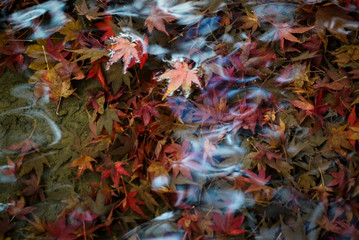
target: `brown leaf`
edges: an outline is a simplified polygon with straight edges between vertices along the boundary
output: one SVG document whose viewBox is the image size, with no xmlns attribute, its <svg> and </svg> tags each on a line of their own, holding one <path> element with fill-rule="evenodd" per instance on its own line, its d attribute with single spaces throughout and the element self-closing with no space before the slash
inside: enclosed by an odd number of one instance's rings
<svg viewBox="0 0 359 240">
<path fill-rule="evenodd" d="M 344 125 L 337 128 L 332 128 L 328 139 L 329 139 L 329 142 L 330 148 L 338 152 L 338 153 L 342 153 L 343 149 L 352 150 L 353 150 L 352 146 L 347 139 L 347 138 L 346 134 L 344 130 L 346 129 L 347 125 Z"/>
<path fill-rule="evenodd" d="M 76 20 L 71 19 L 71 21 L 67 22 L 64 26 L 64 27 L 59 30 L 59 34 L 60 33 L 66 36 L 65 37 L 64 41 L 66 42 L 69 41 L 76 40 L 79 34 L 83 28 L 80 23 L 80 20 L 74 21 Z"/>
<path fill-rule="evenodd" d="M 99 12 L 99 7 L 97 6 L 92 7 L 89 9 L 87 5 L 85 0 L 82 1 L 81 5 L 75 5 L 77 11 L 79 15 L 84 15 L 89 21 L 99 19 L 99 17 L 103 15 L 104 14 L 103 12 Z"/>
</svg>

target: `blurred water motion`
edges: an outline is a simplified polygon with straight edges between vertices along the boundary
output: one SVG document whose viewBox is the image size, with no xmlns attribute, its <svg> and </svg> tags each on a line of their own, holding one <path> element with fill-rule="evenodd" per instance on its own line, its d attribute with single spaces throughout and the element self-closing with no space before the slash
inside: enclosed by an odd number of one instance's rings
<svg viewBox="0 0 359 240">
<path fill-rule="evenodd" d="M 357 1 L 338 1 L 341 5 L 318 1 L 284 2 L 252 1 L 167 1 L 51 0 L 27 2 L 2 1 L 9 26 L 4 33 L 9 40 L 0 46 L 3 70 L 25 70 L 21 74 L 33 83 L 20 85 L 14 80 L 9 91 L 11 95 L 2 98 L 5 107 L 0 105 L 0 158 L 4 163 L 0 168 L 0 184 L 6 185 L 9 196 L 17 186 L 25 186 L 17 200 L 7 196 L 9 203 L 0 203 L 1 223 L 10 225 L 20 219 L 30 222 L 28 239 L 42 236 L 61 239 L 49 231 L 61 227 L 69 231 L 69 239 L 81 238 L 92 239 L 103 233 L 110 237 L 114 232 L 125 239 L 257 239 L 334 239 L 338 235 L 358 239 L 358 176 L 356 151 L 359 127 L 355 107 L 358 103 L 358 61 L 357 32 L 359 28 Z M 53 212 L 54 221 L 23 217 L 33 210 L 29 205 L 37 206 L 43 213 Z M 27 204 L 23 213 L 16 212 L 25 195 Z M 0 240 L 9 229 L 2 231 L 0 225 Z M 77 178 L 69 167 L 77 167 Z M 50 168 L 47 157 L 53 157 Z"/>
<path fill-rule="evenodd" d="M 9 21 L 12 26 L 12 31 L 16 31 L 21 30 L 25 28 L 32 28 L 34 32 L 28 39 L 42 39 L 46 38 L 54 33 L 60 29 L 67 21 L 67 17 L 64 12 L 65 1 L 49 1 L 44 3 L 14 13 L 9 16 L 7 20 Z"/>
</svg>

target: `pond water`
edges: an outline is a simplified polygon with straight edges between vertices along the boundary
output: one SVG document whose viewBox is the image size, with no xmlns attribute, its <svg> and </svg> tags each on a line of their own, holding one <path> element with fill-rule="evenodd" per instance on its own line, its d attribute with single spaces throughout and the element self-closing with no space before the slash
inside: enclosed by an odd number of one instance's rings
<svg viewBox="0 0 359 240">
<path fill-rule="evenodd" d="M 359 0 L 322 1 L 318 0 L 287 1 L 191 1 L 187 0 L 155 1 L 140 0 L 128 1 L 95 0 L 51 1 L 36 0 L 23 1 L 1 0 L 0 74 L 1 78 L 0 101 L 0 239 L 157 239 L 253 239 L 257 240 L 286 239 L 359 239 L 359 156 L 357 152 L 359 136 L 359 113 L 356 106 L 359 102 Z"/>
</svg>

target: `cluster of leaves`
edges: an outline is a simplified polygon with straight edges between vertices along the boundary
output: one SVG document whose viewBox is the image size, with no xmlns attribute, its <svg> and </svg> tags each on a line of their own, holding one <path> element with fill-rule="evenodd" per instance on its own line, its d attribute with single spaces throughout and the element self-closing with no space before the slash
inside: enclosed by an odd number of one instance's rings
<svg viewBox="0 0 359 240">
<path fill-rule="evenodd" d="M 3 36 L 0 71 L 31 71 L 30 82 L 34 84 L 35 101 L 47 95 L 60 107 L 60 100 L 74 95 L 73 80 L 95 79 L 101 84 L 90 92 L 87 105 L 90 133 L 85 148 L 98 149 L 92 155 L 85 149 L 80 157 L 72 160 L 68 167 L 77 169 L 76 184 L 83 184 L 80 180 L 92 171 L 100 181 L 89 184 L 92 191 L 64 201 L 66 205 L 56 221 L 39 218 L 31 205 L 46 198 L 44 191 L 46 183 L 40 186 L 44 165 L 50 165 L 30 135 L 27 140 L 7 147 L 8 151 L 18 151 L 16 160 L 7 159 L 7 168 L 2 170 L 5 175 L 22 181 L 25 186 L 19 197 L 9 200 L 8 207 L 1 219 L 0 237 L 10 236 L 16 221 L 27 221 L 27 239 L 46 237 L 50 239 L 94 239 L 98 234 L 121 235 L 142 224 L 126 236 L 144 238 L 180 236 L 184 239 L 239 238 L 248 239 L 332 239 L 342 237 L 358 239 L 358 160 L 359 120 L 357 116 L 359 67 L 358 18 L 358 1 L 339 1 L 325 4 L 321 1 L 294 4 L 247 1 L 230 2 L 212 1 L 186 1 L 162 6 L 112 1 L 78 1 L 74 2 L 74 12 L 67 12 L 68 22 L 46 39 L 25 40 L 35 29 L 28 27 L 13 32 L 10 24 Z M 2 7 L 8 11 L 16 11 L 12 0 Z M 35 22 L 40 24 L 45 16 L 40 16 Z M 164 229 L 157 226 L 167 219 Z M 169 211 L 174 215 L 164 217 Z"/>
</svg>

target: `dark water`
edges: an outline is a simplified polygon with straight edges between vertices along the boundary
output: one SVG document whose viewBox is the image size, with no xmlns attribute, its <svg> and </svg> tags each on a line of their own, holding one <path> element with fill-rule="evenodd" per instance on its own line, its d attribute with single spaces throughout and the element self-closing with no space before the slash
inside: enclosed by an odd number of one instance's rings
<svg viewBox="0 0 359 240">
<path fill-rule="evenodd" d="M 73 1 L 7 1 L 0 2 L 2 13 L 1 30 L 0 147 L 0 239 L 304 239 L 358 239 L 358 149 L 359 129 L 356 106 L 359 101 L 358 1 L 140 1 L 79 0 Z"/>
</svg>

